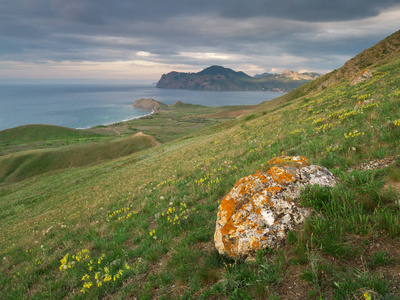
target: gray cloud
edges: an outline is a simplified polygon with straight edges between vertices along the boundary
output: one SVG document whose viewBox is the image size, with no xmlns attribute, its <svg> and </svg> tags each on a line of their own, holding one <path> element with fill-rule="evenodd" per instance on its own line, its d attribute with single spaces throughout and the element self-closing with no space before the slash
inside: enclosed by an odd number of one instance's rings
<svg viewBox="0 0 400 300">
<path fill-rule="evenodd" d="M 334 1 L 308 0 L 287 0 L 283 1 L 261 0 L 238 1 L 226 0 L 205 0 L 201 1 L 173 0 L 120 1 L 100 0 L 50 0 L 10 1 L 0 0 L 0 61 L 39 63 L 46 61 L 80 61 L 107 62 L 122 60 L 145 60 L 156 65 L 178 65 L 195 68 L 202 68 L 212 64 L 219 64 L 237 68 L 245 66 L 264 68 L 304 68 L 322 71 L 340 67 L 345 60 L 377 42 L 400 27 L 400 10 L 398 0 L 338 0 Z M 139 50 L 151 53 L 146 57 L 139 57 Z M 383 12 L 387 14 L 390 8 L 393 14 L 384 18 L 380 17 Z M 201 56 L 196 53 L 212 53 Z"/>
</svg>

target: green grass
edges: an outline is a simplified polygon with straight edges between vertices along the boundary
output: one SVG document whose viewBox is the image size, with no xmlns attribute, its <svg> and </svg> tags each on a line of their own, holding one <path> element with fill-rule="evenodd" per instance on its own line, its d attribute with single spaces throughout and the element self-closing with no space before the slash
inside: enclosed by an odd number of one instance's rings
<svg viewBox="0 0 400 300">
<path fill-rule="evenodd" d="M 248 117 L 242 117 L 210 127 L 204 126 L 181 139 L 175 139 L 162 145 L 99 164 L 35 176 L 19 182 L 0 185 L 0 250 L 2 261 L 0 268 L 0 293 L 5 299 L 44 298 L 59 298 L 169 299 L 286 299 L 290 290 L 300 299 L 363 299 L 365 293 L 386 299 L 399 299 L 398 274 L 400 241 L 399 172 L 399 149 L 400 127 L 395 125 L 400 109 L 400 59 L 399 55 L 388 64 L 372 66 L 374 76 L 368 81 L 350 87 L 347 77 L 322 91 L 317 90 L 300 98 L 289 96 L 266 103 L 253 110 Z M 309 187 L 302 192 L 301 204 L 315 210 L 303 227 L 290 232 L 287 244 L 277 251 L 261 250 L 253 262 L 234 261 L 219 255 L 214 248 L 213 237 L 219 202 L 237 180 L 260 169 L 269 159 L 282 154 L 306 156 L 312 163 L 327 166 L 339 179 L 336 188 Z M 355 170 L 357 165 L 383 157 L 398 157 L 393 165 L 377 170 Z M 155 124 L 151 118 L 118 125 L 121 132 L 130 126 L 150 126 L 162 136 L 162 123 Z M 354 110 L 356 103 L 373 98 L 372 106 Z M 166 118 L 168 139 L 180 134 L 170 132 L 174 118 Z M 186 122 L 189 118 L 182 109 L 179 120 Z M 102 285 L 98 286 L 96 276 L 101 279 Z"/>
<path fill-rule="evenodd" d="M 159 144 L 153 138 L 139 133 L 130 137 L 112 140 L 106 142 L 88 143 L 53 149 L 45 150 L 27 151 L 0 157 L 0 183 L 21 181 L 27 178 L 49 172 L 53 172 L 62 169 L 76 167 L 80 167 L 103 161 L 121 157 L 155 146 Z"/>
<path fill-rule="evenodd" d="M 103 139 L 107 137 L 106 135 L 97 133 L 90 130 L 73 129 L 59 126 L 49 125 L 43 125 L 38 124 L 34 125 L 26 125 L 0 131 L 0 155 L 26 150 L 37 149 L 61 146 L 79 143 L 85 143 L 89 141 L 95 141 Z"/>
</svg>

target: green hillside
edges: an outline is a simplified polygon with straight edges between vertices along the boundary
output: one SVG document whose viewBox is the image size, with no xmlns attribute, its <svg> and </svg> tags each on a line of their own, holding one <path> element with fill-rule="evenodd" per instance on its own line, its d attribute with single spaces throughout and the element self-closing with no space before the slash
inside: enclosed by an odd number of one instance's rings
<svg viewBox="0 0 400 300">
<path fill-rule="evenodd" d="M 74 129 L 60 126 L 35 124 L 33 125 L 26 125 L 0 131 L 0 155 L 7 153 L 19 151 L 26 149 L 39 148 L 47 148 L 50 146 L 60 146 L 64 145 L 98 140 L 107 137 L 103 134 L 99 134 L 90 130 L 86 130 Z"/>
<path fill-rule="evenodd" d="M 48 172 L 73 167 L 80 167 L 107 160 L 123 157 L 138 151 L 153 147 L 160 144 L 152 138 L 142 133 L 138 133 L 129 137 L 103 142 L 91 143 L 87 143 L 83 145 L 76 145 L 69 147 L 37 151 L 26 151 L 0 158 L 0 183 L 6 182 L 14 182 L 23 180 L 27 178 Z"/>
<path fill-rule="evenodd" d="M 108 162 L 29 178 L 20 182 L 0 185 L 0 258 L 0 298 L 9 299 L 42 298 L 118 299 L 400 299 L 400 263 L 400 53 L 393 52 L 390 56 L 383 53 L 368 66 L 373 76 L 353 85 L 342 70 L 334 71 L 284 96 L 261 104 L 246 115 L 191 133 L 185 137 Z M 213 238 L 219 203 L 239 178 L 256 173 L 270 158 L 282 155 L 305 155 L 312 163 L 328 167 L 340 181 L 335 188 L 309 188 L 302 192 L 301 205 L 311 207 L 314 212 L 300 229 L 290 233 L 286 244 L 279 250 L 263 249 L 252 261 L 236 261 L 219 255 L 214 247 Z M 369 50 L 377 57 L 382 48 L 378 45 Z M 354 69 L 352 76 L 360 75 L 364 68 Z M 389 43 L 397 38 L 398 32 L 385 41 Z"/>
</svg>

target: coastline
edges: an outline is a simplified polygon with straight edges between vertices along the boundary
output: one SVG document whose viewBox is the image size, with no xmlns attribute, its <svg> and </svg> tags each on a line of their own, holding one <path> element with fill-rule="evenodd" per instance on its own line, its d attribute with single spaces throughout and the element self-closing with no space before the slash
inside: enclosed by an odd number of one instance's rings
<svg viewBox="0 0 400 300">
<path fill-rule="evenodd" d="M 151 112 L 145 115 L 137 117 L 134 117 L 129 119 L 125 119 L 123 120 L 110 123 L 96 125 L 83 128 L 82 127 L 76 128 L 75 129 L 83 130 L 90 129 L 100 126 L 109 126 L 115 124 L 121 123 L 123 122 L 127 122 L 133 120 L 138 119 L 149 116 L 155 113 L 154 109 L 152 109 Z"/>
<path fill-rule="evenodd" d="M 108 115 L 107 107 L 111 103 L 116 106 L 125 105 L 130 105 L 132 99 L 151 98 L 165 104 L 170 105 L 178 101 L 191 104 L 207 106 L 254 105 L 283 95 L 276 92 L 240 92 L 228 91 L 224 92 L 157 89 L 152 86 L 120 86 L 110 85 L 103 87 L 84 84 L 80 85 L 73 85 L 63 84 L 57 85 L 45 84 L 24 86 L 16 85 L 8 85 L 0 91 L 0 105 L 2 109 L 0 113 L 0 131 L 31 124 L 43 124 L 59 126 L 75 129 L 87 129 L 99 126 L 106 126 L 147 116 L 153 113 L 150 107 L 137 116 L 133 115 L 127 110 L 123 108 L 119 119 L 117 110 L 110 113 L 116 119 L 100 120 L 96 121 L 96 115 Z M 101 98 L 97 98 L 96 93 L 101 93 Z M 62 103 L 68 103 L 67 107 Z"/>
</svg>

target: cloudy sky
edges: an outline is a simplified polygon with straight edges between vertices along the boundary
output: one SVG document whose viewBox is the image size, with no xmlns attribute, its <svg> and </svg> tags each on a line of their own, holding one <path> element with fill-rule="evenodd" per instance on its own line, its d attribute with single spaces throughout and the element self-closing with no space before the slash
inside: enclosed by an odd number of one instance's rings
<svg viewBox="0 0 400 300">
<path fill-rule="evenodd" d="M 324 73 L 340 67 L 350 58 L 400 29 L 400 0 L 214 0 L 24 0 L 0 0 L 0 81 L 13 79 L 17 81 L 54 79 L 65 80 L 77 79 L 86 80 L 158 80 L 162 74 L 171 71 L 197 72 L 211 65 L 221 65 L 253 75 L 265 72 L 281 72 L 286 68 L 299 71 L 313 71 Z"/>
</svg>

